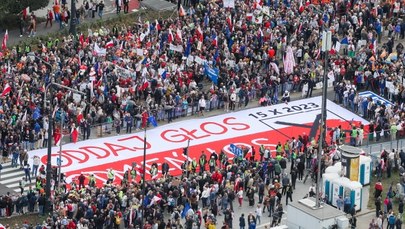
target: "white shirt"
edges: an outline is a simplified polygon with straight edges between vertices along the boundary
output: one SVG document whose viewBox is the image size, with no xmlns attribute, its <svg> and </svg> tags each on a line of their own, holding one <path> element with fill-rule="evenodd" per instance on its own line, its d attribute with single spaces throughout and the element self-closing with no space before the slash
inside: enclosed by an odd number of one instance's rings
<svg viewBox="0 0 405 229">
<path fill-rule="evenodd" d="M 206 106 L 206 102 L 204 98 L 201 98 L 199 101 L 199 106 L 203 108 L 207 107 Z"/>
</svg>

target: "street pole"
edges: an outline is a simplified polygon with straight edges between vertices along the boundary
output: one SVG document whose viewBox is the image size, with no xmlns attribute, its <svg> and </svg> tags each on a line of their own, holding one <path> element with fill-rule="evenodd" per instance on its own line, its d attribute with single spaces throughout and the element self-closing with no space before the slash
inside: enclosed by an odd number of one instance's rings
<svg viewBox="0 0 405 229">
<path fill-rule="evenodd" d="M 144 203 L 146 191 L 145 179 L 146 173 L 146 148 L 147 146 L 146 141 L 147 143 L 146 134 L 146 126 L 144 129 L 144 144 L 143 161 L 143 166 L 142 183 L 141 189 L 142 193 L 142 197 L 143 199 L 141 200 L 142 206 L 141 223 L 140 227 L 141 229 L 144 228 L 144 218 L 145 210 Z"/>
<path fill-rule="evenodd" d="M 67 87 L 63 85 L 52 82 L 51 82 L 45 87 L 44 96 L 43 107 L 44 111 L 46 109 L 47 95 L 48 89 L 50 96 L 51 100 L 49 101 L 48 124 L 48 133 L 47 154 L 46 175 L 46 185 L 45 189 L 46 199 L 47 199 L 45 209 L 45 213 L 49 213 L 50 212 L 51 200 L 51 187 L 52 167 L 51 163 L 52 147 L 52 136 L 53 114 L 53 103 L 52 105 L 53 97 L 53 90 L 52 86 L 55 86 L 63 88 L 80 94 L 86 94 L 82 92 L 68 87 Z M 61 154 L 61 150 L 59 153 Z"/>
<path fill-rule="evenodd" d="M 321 178 L 321 160 L 323 149 L 323 144 L 325 140 L 326 136 L 326 129 L 327 107 L 327 98 L 328 68 L 328 62 L 329 52 L 331 49 L 331 31 L 326 31 L 328 32 L 323 32 L 322 41 L 322 49 L 320 50 L 324 52 L 324 65 L 323 86 L 322 95 L 321 116 L 320 135 L 319 142 L 319 146 L 317 156 L 317 165 L 318 169 L 317 173 L 316 196 L 316 208 L 320 208 L 321 204 L 319 196 L 320 196 L 320 190 L 323 186 L 320 184 Z"/>
<path fill-rule="evenodd" d="M 46 191 L 45 189 L 46 195 L 46 202 L 45 213 L 49 213 L 51 209 L 51 200 L 50 202 L 51 196 L 51 183 L 52 169 L 51 164 L 52 144 L 52 127 L 53 123 L 52 110 L 52 99 L 49 104 L 48 123 L 48 136 L 47 151 L 47 155 L 46 176 Z M 52 87 L 49 87 L 53 84 L 51 83 L 46 86 L 44 94 L 44 110 L 46 106 L 47 89 L 49 88 L 50 98 L 53 98 L 53 92 Z"/>
<path fill-rule="evenodd" d="M 61 137 L 59 145 L 60 144 L 59 156 L 58 171 L 58 186 L 61 187 L 61 172 L 62 156 L 62 148 L 63 132 L 63 127 L 64 117 L 64 113 L 61 114 L 60 127 L 60 131 Z"/>
<path fill-rule="evenodd" d="M 71 34 L 75 37 L 76 35 L 76 26 L 77 22 L 76 15 L 76 4 L 75 6 L 76 0 L 71 0 L 71 18 L 69 32 Z"/>
</svg>

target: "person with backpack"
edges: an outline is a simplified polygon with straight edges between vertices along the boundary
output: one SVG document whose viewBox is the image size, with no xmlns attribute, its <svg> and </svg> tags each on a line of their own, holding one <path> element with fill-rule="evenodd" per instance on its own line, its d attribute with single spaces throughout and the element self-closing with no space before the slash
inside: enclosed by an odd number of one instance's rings
<svg viewBox="0 0 405 229">
<path fill-rule="evenodd" d="M 391 211 L 387 218 L 388 225 L 387 225 L 389 229 L 395 229 L 396 222 L 396 218 L 393 212 Z"/>
<path fill-rule="evenodd" d="M 243 213 L 242 213 L 239 219 L 239 225 L 240 229 L 245 229 L 246 223 L 246 221 Z"/>
</svg>

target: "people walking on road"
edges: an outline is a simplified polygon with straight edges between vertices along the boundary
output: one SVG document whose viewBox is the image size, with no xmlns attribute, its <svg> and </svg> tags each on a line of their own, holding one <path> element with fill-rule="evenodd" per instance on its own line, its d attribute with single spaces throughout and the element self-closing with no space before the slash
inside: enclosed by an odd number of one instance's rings
<svg viewBox="0 0 405 229">
<path fill-rule="evenodd" d="M 103 1 L 99 1 L 101 2 L 98 4 L 98 15 L 101 20 L 103 17 L 103 13 L 105 5 Z"/>
<path fill-rule="evenodd" d="M 52 24 L 54 17 L 52 12 L 49 8 L 46 15 L 46 20 L 45 29 L 48 25 L 49 24 L 51 28 L 52 26 Z"/>
</svg>

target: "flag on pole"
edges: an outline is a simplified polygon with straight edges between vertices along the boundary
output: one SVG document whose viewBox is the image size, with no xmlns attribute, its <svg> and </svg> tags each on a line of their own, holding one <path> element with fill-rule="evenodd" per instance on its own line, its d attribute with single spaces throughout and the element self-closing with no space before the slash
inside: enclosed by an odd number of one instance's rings
<svg viewBox="0 0 405 229">
<path fill-rule="evenodd" d="M 176 35 L 176 39 L 180 42 L 182 43 L 182 31 L 179 29 L 177 29 Z"/>
<path fill-rule="evenodd" d="M 179 17 L 183 17 L 187 14 L 186 13 L 182 5 L 180 3 L 179 13 Z"/>
<path fill-rule="evenodd" d="M 203 35 L 203 32 L 200 26 L 198 26 L 196 31 L 197 37 L 199 41 L 203 42 L 203 37 L 204 39 Z"/>
<path fill-rule="evenodd" d="M 23 8 L 22 15 L 23 13 L 23 17 L 25 20 L 30 13 L 30 7 L 29 6 L 27 7 L 24 9 Z"/>
<path fill-rule="evenodd" d="M 161 75 L 162 79 L 164 79 L 165 80 L 167 76 L 167 72 L 168 71 L 164 70 Z"/>
<path fill-rule="evenodd" d="M 207 62 L 204 63 L 205 73 L 211 81 L 215 84 L 219 83 L 218 82 L 218 78 L 219 70 L 216 68 L 212 68 L 208 66 Z"/>
<path fill-rule="evenodd" d="M 161 30 L 161 27 L 158 21 L 159 20 L 155 20 L 156 24 L 156 30 L 159 31 Z"/>
<path fill-rule="evenodd" d="M 6 84 L 1 95 L 1 97 L 3 97 L 11 92 L 11 88 L 9 84 L 7 82 Z"/>
<path fill-rule="evenodd" d="M 7 48 L 7 42 L 9 38 L 8 34 L 8 30 L 6 30 L 6 31 L 3 38 L 2 45 L 2 50 L 6 50 Z"/>
<path fill-rule="evenodd" d="M 189 38 L 187 44 L 185 51 L 184 56 L 187 57 L 190 55 L 191 51 L 191 43 Z"/>
<path fill-rule="evenodd" d="M 172 43 L 174 38 L 173 35 L 172 31 L 173 30 L 169 29 L 168 36 L 168 43 Z"/>
<path fill-rule="evenodd" d="M 230 13 L 226 19 L 227 22 L 230 30 L 232 32 L 233 31 L 233 27 L 232 16 L 231 17 Z"/>
<path fill-rule="evenodd" d="M 218 41 L 217 36 L 218 35 L 214 34 L 212 36 L 212 45 L 214 46 L 218 46 Z"/>
<path fill-rule="evenodd" d="M 110 41 L 106 43 L 105 47 L 106 49 L 109 48 L 113 47 L 114 45 L 113 41 L 111 39 Z"/>
</svg>

